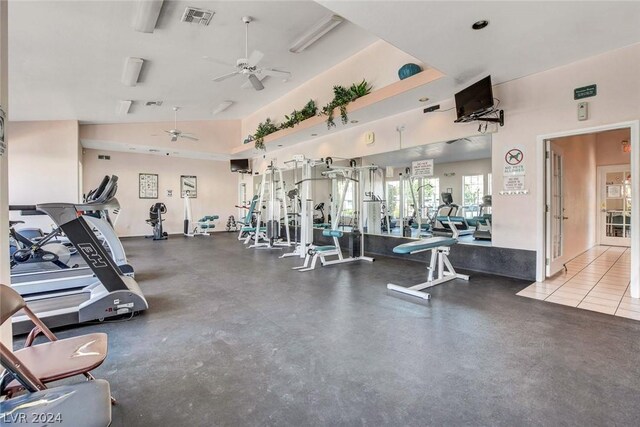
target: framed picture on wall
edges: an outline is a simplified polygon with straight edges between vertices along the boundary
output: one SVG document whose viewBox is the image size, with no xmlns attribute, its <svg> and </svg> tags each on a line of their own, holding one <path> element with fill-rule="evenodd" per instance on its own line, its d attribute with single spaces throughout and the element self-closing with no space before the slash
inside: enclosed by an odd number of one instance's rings
<svg viewBox="0 0 640 427">
<path fill-rule="evenodd" d="M 192 198 L 197 198 L 197 177 L 188 175 L 181 175 L 180 180 L 181 198 L 187 197 Z"/>
<path fill-rule="evenodd" d="M 158 199 L 158 175 L 156 174 L 139 173 L 139 199 Z"/>
</svg>

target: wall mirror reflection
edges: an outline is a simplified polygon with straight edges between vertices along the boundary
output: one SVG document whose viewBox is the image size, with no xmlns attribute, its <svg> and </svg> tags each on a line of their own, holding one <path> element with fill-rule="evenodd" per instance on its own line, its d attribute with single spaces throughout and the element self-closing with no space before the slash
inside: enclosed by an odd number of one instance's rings
<svg viewBox="0 0 640 427">
<path fill-rule="evenodd" d="M 445 142 L 412 147 L 362 158 L 362 165 L 375 164 L 380 167 L 377 175 L 369 184 L 364 196 L 372 206 L 364 209 L 363 213 L 367 219 L 365 233 L 418 238 L 436 235 L 451 236 L 451 222 L 459 230 L 461 242 L 490 245 L 492 220 L 491 215 L 492 176 L 491 153 L 491 135 L 479 135 Z M 425 174 L 414 174 L 416 163 L 432 160 L 432 169 Z"/>
</svg>

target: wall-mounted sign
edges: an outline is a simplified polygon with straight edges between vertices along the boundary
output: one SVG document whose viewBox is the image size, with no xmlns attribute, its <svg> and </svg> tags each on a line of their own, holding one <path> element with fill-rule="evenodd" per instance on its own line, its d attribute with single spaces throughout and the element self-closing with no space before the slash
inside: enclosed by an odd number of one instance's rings
<svg viewBox="0 0 640 427">
<path fill-rule="evenodd" d="M 574 89 L 574 100 L 575 100 L 596 96 L 597 94 L 597 85 L 595 84 L 577 88 Z"/>
<path fill-rule="evenodd" d="M 607 198 L 621 198 L 622 196 L 622 185 L 608 185 L 607 188 Z"/>
<path fill-rule="evenodd" d="M 139 173 L 139 199 L 158 199 L 158 174 Z"/>
<path fill-rule="evenodd" d="M 434 159 L 427 159 L 425 160 L 421 160 L 412 162 L 412 168 L 411 172 L 412 176 L 417 177 L 429 177 L 433 176 L 434 172 Z"/>
<path fill-rule="evenodd" d="M 181 198 L 185 198 L 185 195 L 190 198 L 197 198 L 197 176 L 188 176 L 182 175 L 180 183 L 181 193 Z"/>
<path fill-rule="evenodd" d="M 509 192 L 512 191 L 523 191 L 525 188 L 525 176 L 521 175 L 516 176 L 504 176 L 503 181 L 504 190 Z"/>
<path fill-rule="evenodd" d="M 525 152 L 523 147 L 512 147 L 505 150 L 504 159 L 504 166 L 503 175 L 507 176 L 518 175 L 523 175 L 526 173 L 524 161 L 525 157 Z"/>
</svg>

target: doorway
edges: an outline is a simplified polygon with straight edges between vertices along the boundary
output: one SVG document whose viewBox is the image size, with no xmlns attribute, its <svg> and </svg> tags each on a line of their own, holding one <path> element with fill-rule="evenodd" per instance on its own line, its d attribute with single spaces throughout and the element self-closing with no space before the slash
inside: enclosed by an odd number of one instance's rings
<svg viewBox="0 0 640 427">
<path fill-rule="evenodd" d="M 632 183 L 640 182 L 640 122 L 636 121 L 542 136 L 538 137 L 538 202 L 540 207 L 537 222 L 538 233 L 537 250 L 538 254 L 537 283 L 523 290 L 522 295 L 581 308 L 594 309 L 611 314 L 626 313 L 631 305 L 636 311 L 629 316 L 640 320 L 640 278 L 638 272 L 640 268 L 640 219 L 638 213 L 640 188 Z M 572 137 L 581 140 L 573 145 L 565 142 Z M 610 299 L 606 304 L 597 298 Z M 607 308 L 594 304 L 602 302 Z"/>
</svg>

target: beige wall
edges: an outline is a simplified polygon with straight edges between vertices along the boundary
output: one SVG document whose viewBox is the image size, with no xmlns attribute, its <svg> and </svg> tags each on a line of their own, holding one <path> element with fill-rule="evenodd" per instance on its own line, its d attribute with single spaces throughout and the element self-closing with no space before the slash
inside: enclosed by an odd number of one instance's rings
<svg viewBox="0 0 640 427">
<path fill-rule="evenodd" d="M 630 164 L 631 160 L 630 153 L 626 153 L 622 151 L 622 146 L 621 141 L 625 140 L 630 142 L 630 133 L 629 129 L 618 130 L 598 133 L 596 136 L 597 158 L 597 166 L 615 165 Z"/>
<path fill-rule="evenodd" d="M 597 220 L 597 201 L 596 134 L 580 135 L 553 140 L 561 147 L 563 154 L 564 178 L 563 182 L 564 188 L 564 198 L 565 214 L 568 218 L 564 223 L 564 247 L 567 260 L 573 258 L 596 244 Z"/>
<path fill-rule="evenodd" d="M 150 206 L 157 202 L 165 203 L 168 211 L 165 216 L 164 229 L 169 233 L 181 233 L 183 228 L 183 200 L 180 196 L 180 175 L 197 175 L 198 197 L 190 201 L 194 220 L 206 215 L 216 214 L 221 217 L 216 226 L 217 231 L 223 230 L 229 215 L 236 215 L 237 191 L 238 175 L 230 172 L 229 161 L 196 160 L 147 154 L 141 154 L 85 149 L 83 159 L 83 184 L 85 189 L 95 188 L 104 176 L 114 174 L 119 177 L 117 198 L 121 205 L 121 213 L 116 224 L 116 232 L 121 236 L 151 235 L 152 228 L 144 222 L 148 218 Z M 157 200 L 138 198 L 138 181 L 139 173 L 154 173 L 159 175 L 159 196 Z M 112 160 L 98 160 L 98 154 L 108 154 Z M 167 198 L 167 190 L 172 190 L 173 196 Z"/>
<path fill-rule="evenodd" d="M 9 196 L 10 204 L 29 204 L 53 202 L 67 202 L 74 203 L 79 201 L 78 163 L 79 159 L 78 138 L 78 123 L 74 121 L 47 121 L 43 122 L 10 122 L 8 131 L 12 141 L 9 151 Z"/>
<path fill-rule="evenodd" d="M 55 202 L 76 203 L 80 201 L 79 160 L 78 121 L 47 121 L 43 122 L 9 122 L 8 133 L 12 143 L 9 148 L 9 203 L 13 205 L 18 204 L 31 204 Z M 11 211 L 10 218 L 24 220 L 27 226 L 39 227 L 46 231 L 50 230 L 54 223 L 46 216 L 33 216 L 23 217 Z"/>
<path fill-rule="evenodd" d="M 634 95 L 640 92 L 640 43 L 544 72 L 511 81 L 494 87 L 494 95 L 501 100 L 500 106 L 505 112 L 505 126 L 498 129 L 492 140 L 493 198 L 493 246 L 536 250 L 536 236 L 545 231 L 536 227 L 539 209 L 537 205 L 538 187 L 537 167 L 542 160 L 536 157 L 537 137 L 541 135 L 638 119 L 640 115 L 640 103 Z M 387 152 L 406 147 L 438 142 L 477 134 L 477 124 L 454 124 L 455 111 L 443 111 L 454 105 L 452 100 L 440 102 L 442 112 L 424 115 L 420 109 L 390 117 L 302 143 L 292 147 L 268 152 L 265 156 L 256 158 L 254 170 L 263 170 L 265 161 L 276 156 L 279 162 L 290 158 L 294 154 L 303 154 L 311 158 L 327 156 L 351 158 Z M 504 151 L 514 145 L 525 149 L 526 187 L 529 191 L 529 195 L 503 196 L 498 194 L 503 185 L 502 174 Z M 598 96 L 586 99 L 589 103 L 590 119 L 586 121 L 577 121 L 577 102 L 573 98 L 573 89 L 592 83 L 598 84 Z M 362 137 L 366 131 L 375 131 L 376 142 L 368 146 Z M 400 148 L 397 125 L 405 125 Z"/>
</svg>

